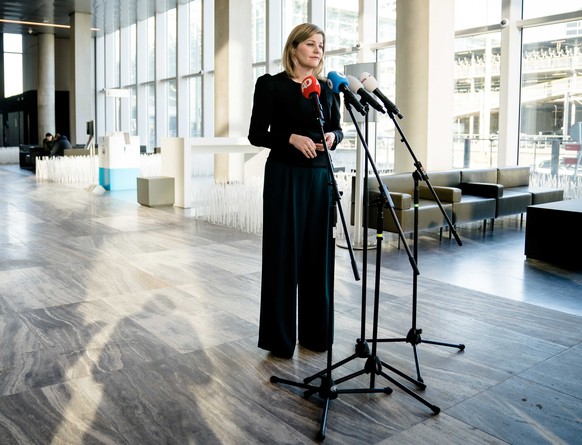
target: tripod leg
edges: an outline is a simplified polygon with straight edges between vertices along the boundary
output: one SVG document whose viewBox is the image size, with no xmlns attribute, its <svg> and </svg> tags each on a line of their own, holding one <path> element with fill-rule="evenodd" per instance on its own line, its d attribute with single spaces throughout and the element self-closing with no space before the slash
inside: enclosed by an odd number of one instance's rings
<svg viewBox="0 0 582 445">
<path fill-rule="evenodd" d="M 318 442 L 319 441 L 323 441 L 325 438 L 325 433 L 328 414 L 329 411 L 330 399 L 326 397 L 325 401 L 321 427 L 317 437 Z"/>
<path fill-rule="evenodd" d="M 424 383 L 424 381 L 421 375 L 419 363 L 417 347 L 416 348 L 416 344 L 414 344 L 412 345 L 413 349 L 413 353 L 415 362 L 415 366 L 417 374 L 417 380 L 422 383 Z"/>
<path fill-rule="evenodd" d="M 394 379 L 383 372 L 380 372 L 380 376 L 381 375 L 388 380 L 414 398 L 422 403 L 426 406 L 430 408 L 434 414 L 439 414 L 441 409 L 437 406 L 432 404 L 414 392 L 404 385 Z"/>
<path fill-rule="evenodd" d="M 359 355 L 355 354 L 353 355 L 340 361 L 328 368 L 326 368 L 315 374 L 304 379 L 304 383 L 308 383 L 327 374 L 328 374 L 328 372 L 341 366 L 358 357 L 358 356 Z"/>
<path fill-rule="evenodd" d="M 309 398 L 313 394 L 321 390 L 321 388 L 303 383 L 281 378 L 276 376 L 271 376 L 270 381 L 273 383 L 281 383 L 287 385 L 302 388 L 307 390 L 304 393 L 305 398 Z"/>
<path fill-rule="evenodd" d="M 389 365 L 384 362 L 381 362 L 384 367 L 387 368 L 396 374 L 416 385 L 419 389 L 423 390 L 427 388 L 423 381 L 420 377 L 416 380 L 413 378 L 393 367 Z M 418 368 L 417 366 L 417 370 L 418 372 Z"/>
<path fill-rule="evenodd" d="M 331 377 L 324 377 L 322 381 L 319 393 L 319 396 L 324 399 L 324 405 L 321 426 L 317 439 L 321 441 L 325 438 L 325 433 L 328 415 L 329 411 L 330 401 L 338 397 L 337 389 L 335 383 Z"/>
<path fill-rule="evenodd" d="M 465 349 L 465 345 L 461 343 L 459 344 L 448 343 L 435 341 L 426 340 L 422 340 L 422 343 L 445 346 L 456 348 L 457 348 L 461 351 Z"/>
</svg>

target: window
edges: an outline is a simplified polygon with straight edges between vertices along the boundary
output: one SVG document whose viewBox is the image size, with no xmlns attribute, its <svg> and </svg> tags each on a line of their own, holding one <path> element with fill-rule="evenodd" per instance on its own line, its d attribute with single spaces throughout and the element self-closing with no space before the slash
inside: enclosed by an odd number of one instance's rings
<svg viewBox="0 0 582 445">
<path fill-rule="evenodd" d="M 266 62 L 266 46 L 267 42 L 266 27 L 266 0 L 253 0 L 252 5 L 252 23 L 251 27 L 254 33 L 252 49 L 252 58 L 253 64 Z"/>
<path fill-rule="evenodd" d="M 464 167 L 491 167 L 497 165 L 497 143 L 499 104 L 500 63 L 500 34 L 497 32 L 467 37 L 463 37 L 455 39 L 454 109 L 453 166 L 457 168 Z"/>
<path fill-rule="evenodd" d="M 130 134 L 136 136 L 138 135 L 138 130 L 137 121 L 138 117 L 137 108 L 137 89 L 134 85 L 130 89 Z"/>
<path fill-rule="evenodd" d="M 523 0 L 523 19 L 529 19 L 537 17 L 542 17 L 557 14 L 576 11 L 580 10 L 581 4 L 579 0 L 565 0 L 555 1 Z"/>
<path fill-rule="evenodd" d="M 326 51 L 331 51 L 335 49 L 346 48 L 353 48 L 358 42 L 358 20 L 359 2 L 348 2 L 341 0 L 328 0 L 326 3 L 326 20 L 325 24 L 326 40 Z"/>
<path fill-rule="evenodd" d="M 566 174 L 582 173 L 582 168 L 576 163 L 582 140 L 580 132 L 582 125 L 582 91 L 580 87 L 579 77 L 582 72 L 582 21 L 569 22 L 523 29 L 521 93 L 520 139 L 519 160 L 521 165 L 530 165 L 533 171 L 543 171 L 549 162 L 556 168 L 553 173 Z"/>
<path fill-rule="evenodd" d="M 147 118 L 147 145 L 150 147 L 156 147 L 156 99 L 155 84 L 149 84 L 146 86 L 147 92 L 147 111 L 148 109 Z"/>
<path fill-rule="evenodd" d="M 378 33 L 377 42 L 383 42 L 395 40 L 396 36 L 396 0 L 378 0 L 377 12 L 377 25 Z"/>
<path fill-rule="evenodd" d="M 460 30 L 484 26 L 495 24 L 499 24 L 501 20 L 502 0 L 455 0 L 455 30 Z"/>
<path fill-rule="evenodd" d="M 113 43 L 114 45 L 113 52 L 114 52 L 113 56 L 114 62 L 113 82 L 113 86 L 117 88 L 120 87 L 121 59 L 121 34 L 120 30 L 116 30 L 113 35 L 114 39 Z"/>
<path fill-rule="evenodd" d="M 177 42 L 176 33 L 177 27 L 176 8 L 172 8 L 165 14 L 166 18 L 167 36 L 167 44 L 166 48 L 167 60 L 167 77 L 176 77 L 176 67 L 177 59 L 176 55 L 177 47 Z"/>
<path fill-rule="evenodd" d="M 281 48 L 283 48 L 287 37 L 293 28 L 297 25 L 306 22 L 309 20 L 308 16 L 309 4 L 308 0 L 282 0 L 282 25 L 281 40 L 282 38 Z M 280 55 L 273 56 L 278 58 Z"/>
<path fill-rule="evenodd" d="M 22 36 L 17 34 L 3 34 L 4 52 L 4 92 L 5 98 L 23 93 L 23 55 Z"/>
<path fill-rule="evenodd" d="M 195 0 L 190 2 L 189 7 L 190 27 L 189 36 L 190 73 L 199 73 L 202 69 L 202 0 Z"/>
<path fill-rule="evenodd" d="M 190 75 L 188 79 L 188 105 L 187 109 L 188 115 L 188 135 L 191 137 L 199 137 L 203 136 L 202 106 L 203 102 L 202 97 L 202 81 L 203 59 L 203 21 L 202 0 L 195 0 L 189 3 L 189 65 Z"/>
<path fill-rule="evenodd" d="M 136 85 L 137 81 L 137 26 L 135 23 L 130 26 L 129 34 L 130 38 L 130 58 L 131 56 L 130 65 L 130 84 Z"/>
<path fill-rule="evenodd" d="M 395 129 L 392 120 L 388 118 L 378 119 L 376 130 L 376 137 L 375 156 L 378 169 L 392 171 L 394 166 L 394 147 Z M 393 45 L 377 51 L 377 70 L 379 87 L 384 94 L 389 97 L 395 98 L 395 82 L 396 60 L 396 49 Z"/>
<path fill-rule="evenodd" d="M 167 92 L 166 91 L 167 102 L 167 116 L 168 120 L 167 125 L 167 135 L 170 137 L 177 137 L 177 103 L 176 80 L 170 80 L 166 82 L 166 86 Z"/>
<path fill-rule="evenodd" d="M 148 81 L 152 81 L 155 80 L 156 72 L 155 49 L 155 15 L 147 19 L 147 78 Z"/>
<path fill-rule="evenodd" d="M 193 77 L 189 79 L 189 95 L 190 99 L 189 104 L 189 133 L 190 137 L 199 137 L 203 136 L 202 131 L 202 86 L 201 77 Z"/>
</svg>

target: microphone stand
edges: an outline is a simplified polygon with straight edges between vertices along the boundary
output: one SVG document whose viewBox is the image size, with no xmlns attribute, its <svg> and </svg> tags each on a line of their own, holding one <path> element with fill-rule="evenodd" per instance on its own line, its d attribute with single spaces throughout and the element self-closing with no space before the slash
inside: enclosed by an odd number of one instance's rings
<svg viewBox="0 0 582 445">
<path fill-rule="evenodd" d="M 316 377 L 304 379 L 303 383 L 274 376 L 269 380 L 273 383 L 281 383 L 306 389 L 305 396 L 309 397 L 316 392 L 324 401 L 324 408 L 321 427 L 318 436 L 318 440 L 324 440 L 329 407 L 331 400 L 336 399 L 341 392 L 360 392 L 355 390 L 351 391 L 338 390 L 332 376 L 332 361 L 334 298 L 333 279 L 331 279 L 330 302 L 328 314 L 328 334 L 327 367 L 318 376 L 321 380 L 319 387 L 308 383 Z M 334 237 L 338 208 L 349 251 L 355 281 L 361 280 L 359 274 L 342 207 L 340 203 L 341 198 L 335 178 L 331 156 L 325 141 L 324 122 L 318 97 L 314 96 L 316 112 L 326 155 L 326 162 L 333 198 L 330 208 L 330 212 L 328 233 L 331 241 Z M 335 258 L 335 242 L 329 244 L 332 251 L 330 257 Z M 332 262 L 330 276 L 334 276 L 335 268 Z M 385 390 L 378 390 L 375 392 L 388 392 Z"/>
<path fill-rule="evenodd" d="M 382 366 L 403 378 L 415 384 L 421 389 L 425 389 L 426 385 L 382 361 L 377 355 L 380 283 L 381 260 L 383 233 L 383 208 L 387 207 L 391 215 L 409 259 L 415 276 L 420 273 L 413 255 L 409 248 L 404 234 L 395 212 L 393 203 L 388 192 L 388 188 L 383 182 L 376 167 L 366 142 L 356 121 L 350 105 L 346 102 L 346 106 L 366 153 L 366 159 L 370 164 L 379 185 L 380 194 L 376 201 L 377 206 L 376 265 L 374 303 L 373 336 L 371 340 L 365 340 L 365 307 L 362 308 L 362 334 L 356 345 L 356 353 L 332 366 L 332 368 L 336 368 L 358 357 L 368 358 L 363 369 L 337 380 L 335 384 L 338 384 L 365 373 L 370 373 L 370 389 L 340 390 L 344 392 L 356 392 L 360 393 L 373 392 L 381 392 L 392 393 L 391 388 L 375 388 L 375 375 L 381 375 L 398 387 L 428 407 L 436 414 L 440 413 L 440 408 L 432 404 L 384 372 Z M 305 380 L 310 381 L 325 374 L 326 371 L 322 371 Z M 372 341 L 372 352 L 367 354 L 368 349 L 367 341 Z M 365 306 L 365 288 L 363 294 L 363 306 Z M 366 177 L 367 175 L 367 162 L 366 164 Z"/>
<path fill-rule="evenodd" d="M 412 174 L 414 181 L 414 228 L 413 232 L 414 250 L 414 260 L 418 262 L 418 230 L 419 188 L 419 183 L 422 179 L 427 185 L 447 222 L 450 231 L 453 235 L 458 245 L 461 247 L 462 243 L 452 223 L 432 185 L 421 163 L 417 158 L 414 153 L 394 115 L 393 111 L 387 107 L 387 111 L 397 130 L 403 142 L 407 148 L 413 160 L 416 169 Z M 417 349 L 417 344 L 424 343 L 457 348 L 462 351 L 465 349 L 465 345 L 461 343 L 456 344 L 437 341 L 425 340 L 421 338 L 422 330 L 417 328 L 417 274 L 413 274 L 412 325 L 405 338 L 381 339 L 374 340 L 378 342 L 406 342 L 412 344 L 418 381 L 423 382 L 420 370 Z"/>
<path fill-rule="evenodd" d="M 344 102 L 353 122 L 366 153 L 366 159 L 371 165 L 379 185 L 380 195 L 376 201 L 378 211 L 377 215 L 378 219 L 376 242 L 376 268 L 374 302 L 373 337 L 371 353 L 365 336 L 366 288 L 362 289 L 362 310 L 361 335 L 356 344 L 356 353 L 334 364 L 331 363 L 331 346 L 328 352 L 328 359 L 327 368 L 311 376 L 304 379 L 303 383 L 272 377 L 270 381 L 285 383 L 306 389 L 304 396 L 308 397 L 316 393 L 325 400 L 324 414 L 318 439 L 322 441 L 325 437 L 325 430 L 330 399 L 336 399 L 340 394 L 353 393 L 379 393 L 390 394 L 394 391 L 389 387 L 375 387 L 375 376 L 380 375 L 411 396 L 431 409 L 434 414 L 440 413 L 440 408 L 432 404 L 403 384 L 386 373 L 383 367 L 424 389 L 425 385 L 395 368 L 382 361 L 377 354 L 380 286 L 381 252 L 383 233 L 383 208 L 388 207 L 400 236 L 415 275 L 419 274 L 415 259 L 407 244 L 405 236 L 396 215 L 387 187 L 382 181 L 372 158 L 366 142 L 355 119 L 351 106 L 348 102 Z M 335 380 L 332 379 L 332 371 L 356 358 L 367 358 L 363 369 Z M 338 389 L 337 385 L 366 373 L 371 375 L 369 388 Z M 319 377 L 322 383 L 319 387 L 308 384 Z M 367 161 L 366 163 L 366 180 L 367 178 Z M 364 234 L 366 238 L 367 227 Z"/>
</svg>

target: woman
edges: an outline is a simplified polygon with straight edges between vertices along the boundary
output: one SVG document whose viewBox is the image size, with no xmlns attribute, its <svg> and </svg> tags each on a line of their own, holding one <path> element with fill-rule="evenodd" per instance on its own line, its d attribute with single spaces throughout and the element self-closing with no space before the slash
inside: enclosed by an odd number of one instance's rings
<svg viewBox="0 0 582 445">
<path fill-rule="evenodd" d="M 55 142 L 53 139 L 53 135 L 49 132 L 45 133 L 45 137 L 42 142 L 43 148 L 43 155 L 48 156 L 49 156 L 52 150 L 53 146 Z"/>
<path fill-rule="evenodd" d="M 271 149 L 265 167 L 263 198 L 263 231 L 261 304 L 258 346 L 279 357 L 290 358 L 294 354 L 297 331 L 300 345 L 314 351 L 326 351 L 330 343 L 329 309 L 332 296 L 334 251 L 330 215 L 333 198 L 325 148 L 333 150 L 343 138 L 340 122 L 340 98 L 322 80 L 320 98 L 324 121 L 323 127 L 314 111 L 311 100 L 304 97 L 301 89 L 303 80 L 308 76 L 321 77 L 326 36 L 320 28 L 312 24 L 305 23 L 295 27 L 288 37 L 282 56 L 283 71 L 275 75 L 266 74 L 257 79 L 248 138 L 251 144 Z"/>
</svg>

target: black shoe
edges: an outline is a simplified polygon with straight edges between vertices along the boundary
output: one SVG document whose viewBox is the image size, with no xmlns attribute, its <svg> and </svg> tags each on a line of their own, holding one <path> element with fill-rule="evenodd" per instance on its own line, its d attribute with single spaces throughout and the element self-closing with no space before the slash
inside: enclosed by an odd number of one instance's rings
<svg viewBox="0 0 582 445">
<path fill-rule="evenodd" d="M 293 357 L 294 353 L 292 350 L 291 352 L 285 351 L 275 350 L 271 350 L 270 353 L 271 355 L 276 357 L 285 359 L 289 359 Z"/>
<path fill-rule="evenodd" d="M 304 344 L 300 342 L 299 345 L 304 348 L 314 352 L 326 352 L 328 348 L 327 349 L 327 345 L 323 346 L 319 346 L 311 345 Z"/>
</svg>

